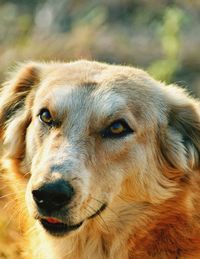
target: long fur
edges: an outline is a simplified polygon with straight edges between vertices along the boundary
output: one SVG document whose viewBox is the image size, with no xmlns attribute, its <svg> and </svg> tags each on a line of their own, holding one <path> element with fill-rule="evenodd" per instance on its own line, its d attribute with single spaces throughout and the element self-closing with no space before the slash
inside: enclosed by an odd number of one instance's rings
<svg viewBox="0 0 200 259">
<path fill-rule="evenodd" d="M 78 61 L 69 63 L 34 63 L 22 64 L 19 68 L 3 86 L 0 99 L 0 131 L 4 144 L 4 156 L 1 162 L 6 172 L 5 176 L 11 189 L 16 193 L 16 206 L 22 213 L 24 239 L 21 243 L 24 258 L 61 259 L 76 258 L 85 259 L 130 259 L 134 258 L 161 259 L 183 258 L 185 259 L 200 258 L 200 121 L 200 103 L 178 87 L 171 85 L 167 86 L 153 79 L 144 71 L 129 67 L 117 66 L 87 61 Z M 39 222 L 40 215 L 30 193 L 34 186 L 58 178 L 73 182 L 77 195 L 72 203 L 73 207 L 70 212 L 72 224 L 76 224 L 84 219 L 84 224 L 78 229 L 62 237 L 56 237 L 49 234 L 44 230 Z M 122 139 L 102 139 L 100 132 L 118 118 L 126 118 L 134 133 Z M 48 107 L 54 117 L 61 121 L 61 126 L 51 131 L 40 124 L 37 111 L 42 107 Z M 108 204 L 107 208 L 95 218 L 89 218 L 104 201 Z M 58 215 L 65 222 L 65 215 Z"/>
</svg>

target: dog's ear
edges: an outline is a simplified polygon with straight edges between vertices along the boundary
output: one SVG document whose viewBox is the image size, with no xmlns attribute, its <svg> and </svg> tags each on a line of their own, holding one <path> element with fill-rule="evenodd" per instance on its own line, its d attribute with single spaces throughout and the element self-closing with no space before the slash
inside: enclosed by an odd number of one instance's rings
<svg viewBox="0 0 200 259">
<path fill-rule="evenodd" d="M 0 95 L 0 126 L 1 132 L 6 124 L 7 120 L 8 121 L 14 116 L 16 112 L 22 109 L 25 104 L 25 100 L 27 96 L 35 84 L 37 84 L 39 79 L 38 76 L 38 70 L 36 64 L 32 63 L 19 67 L 16 72 L 12 73 L 10 76 L 11 79 L 4 83 Z"/>
<path fill-rule="evenodd" d="M 198 101 L 190 97 L 181 89 L 174 86 L 169 86 L 164 89 L 167 103 L 167 117 L 166 124 L 162 125 L 160 135 L 161 143 L 161 149 L 163 156 L 167 161 L 169 166 L 182 172 L 185 172 L 200 168 L 200 105 Z"/>
<path fill-rule="evenodd" d="M 17 71 L 10 76 L 11 79 L 6 82 L 3 86 L 0 95 L 0 136 L 9 147 L 10 152 L 9 156 L 15 156 L 20 157 L 23 149 L 23 144 L 25 136 L 25 131 L 29 124 L 31 120 L 31 103 L 33 100 L 33 94 L 35 89 L 39 83 L 39 65 L 34 63 L 30 63 L 19 67 Z"/>
</svg>

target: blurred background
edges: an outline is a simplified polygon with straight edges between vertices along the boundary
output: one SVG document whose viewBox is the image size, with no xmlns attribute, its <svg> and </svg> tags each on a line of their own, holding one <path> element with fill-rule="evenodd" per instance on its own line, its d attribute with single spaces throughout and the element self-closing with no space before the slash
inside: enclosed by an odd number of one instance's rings
<svg viewBox="0 0 200 259">
<path fill-rule="evenodd" d="M 57 1 L 53 0 L 0 0 L 0 81 L 4 81 L 5 73 L 11 66 L 17 62 L 27 60 L 57 60 L 66 61 L 83 58 L 116 63 L 132 65 L 146 69 L 155 77 L 161 80 L 178 83 L 184 87 L 188 87 L 198 95 L 200 95 L 200 0 L 150 0 L 61 0 Z"/>
<path fill-rule="evenodd" d="M 3 82 L 6 76 L 6 72 L 18 62 L 29 60 L 36 60 L 45 61 L 52 60 L 69 61 L 81 58 L 119 64 L 131 65 L 145 69 L 157 79 L 170 83 L 176 83 L 190 91 L 195 97 L 200 97 L 200 0 L 194 0 L 95 0 L 21 0 L 0 0 L 0 82 Z M 20 258 L 19 250 L 14 241 L 20 238 L 20 233 L 16 232 L 10 225 L 15 216 L 8 213 L 9 203 L 5 203 L 1 189 L 0 205 L 2 208 L 0 212 L 0 258 Z"/>
</svg>

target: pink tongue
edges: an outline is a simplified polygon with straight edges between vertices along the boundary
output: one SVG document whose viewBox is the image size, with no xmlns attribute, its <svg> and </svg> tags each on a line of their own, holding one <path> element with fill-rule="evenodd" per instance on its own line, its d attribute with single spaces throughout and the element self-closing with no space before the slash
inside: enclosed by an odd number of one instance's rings
<svg viewBox="0 0 200 259">
<path fill-rule="evenodd" d="M 46 218 L 46 221 L 53 224 L 61 223 L 62 222 L 54 218 Z"/>
</svg>

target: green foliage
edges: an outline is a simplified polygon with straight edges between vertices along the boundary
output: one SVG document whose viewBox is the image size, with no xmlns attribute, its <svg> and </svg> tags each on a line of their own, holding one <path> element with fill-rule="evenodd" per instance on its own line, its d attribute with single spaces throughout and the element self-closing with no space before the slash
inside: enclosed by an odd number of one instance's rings
<svg viewBox="0 0 200 259">
<path fill-rule="evenodd" d="M 175 7 L 171 8 L 166 8 L 164 15 L 163 22 L 160 27 L 159 33 L 161 41 L 161 43 L 163 54 L 163 58 L 157 60 L 151 64 L 148 70 L 149 70 L 150 74 L 151 74 L 156 78 L 163 81 L 169 82 L 172 80 L 173 76 L 179 68 L 181 64 L 180 63 L 180 49 L 181 45 L 180 36 L 181 26 L 183 18 L 183 13 L 179 8 Z"/>
</svg>

